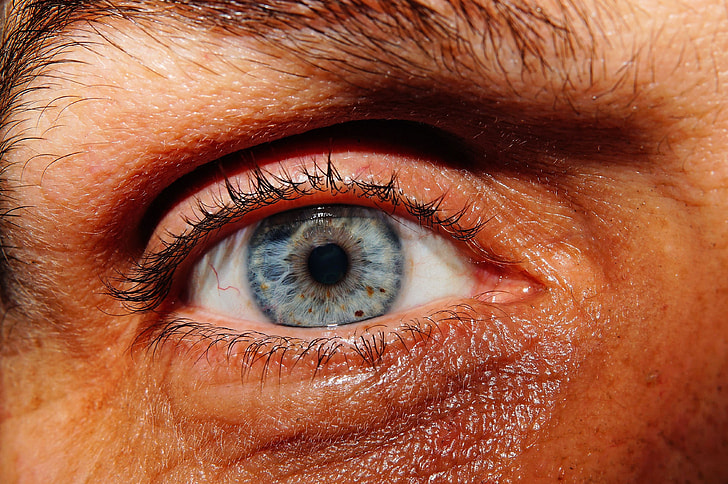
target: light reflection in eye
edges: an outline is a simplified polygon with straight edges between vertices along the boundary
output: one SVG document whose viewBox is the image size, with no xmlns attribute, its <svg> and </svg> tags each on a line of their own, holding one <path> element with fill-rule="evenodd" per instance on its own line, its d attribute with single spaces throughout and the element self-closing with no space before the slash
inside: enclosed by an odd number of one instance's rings
<svg viewBox="0 0 728 484">
<path fill-rule="evenodd" d="M 193 267 L 187 290 L 188 303 L 238 320 L 265 321 L 283 325 L 311 327 L 348 324 L 411 308 L 450 296 L 471 296 L 476 284 L 476 276 L 469 262 L 450 241 L 428 229 L 401 218 L 391 216 L 377 209 L 335 205 L 295 210 L 272 216 L 251 227 L 244 228 L 223 240 L 206 253 Z"/>
</svg>

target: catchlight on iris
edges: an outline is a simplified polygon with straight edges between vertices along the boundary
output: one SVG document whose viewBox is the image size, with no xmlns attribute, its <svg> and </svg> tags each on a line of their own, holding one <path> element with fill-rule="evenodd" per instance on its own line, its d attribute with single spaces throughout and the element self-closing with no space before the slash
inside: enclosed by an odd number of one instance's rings
<svg viewBox="0 0 728 484">
<path fill-rule="evenodd" d="M 383 315 L 397 298 L 402 282 L 404 258 L 401 240 L 382 211 L 350 206 L 329 206 L 290 211 L 265 219 L 255 229 L 247 245 L 247 282 L 258 306 L 269 319 L 277 324 L 299 326 L 314 326 L 346 324 Z"/>
</svg>

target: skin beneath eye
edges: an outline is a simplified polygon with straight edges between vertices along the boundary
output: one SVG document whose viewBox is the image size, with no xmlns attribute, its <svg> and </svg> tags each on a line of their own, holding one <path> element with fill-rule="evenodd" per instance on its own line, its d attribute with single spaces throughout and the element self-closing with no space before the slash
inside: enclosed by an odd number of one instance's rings
<svg viewBox="0 0 728 484">
<path fill-rule="evenodd" d="M 436 10 L 448 13 L 462 42 L 447 43 L 442 29 L 421 38 L 409 31 L 400 43 L 376 42 L 377 62 L 363 40 L 349 41 L 358 26 L 374 37 L 372 26 L 393 25 L 380 18 L 352 26 L 337 44 L 305 44 L 304 52 L 286 53 L 293 35 L 318 35 L 316 28 L 256 41 L 228 26 L 209 29 L 176 20 L 111 19 L 64 34 L 86 44 L 69 46 L 61 55 L 75 62 L 53 66 L 34 83 L 51 87 L 22 93 L 25 106 L 2 133 L 23 139 L 4 155 L 6 182 L 19 215 L 4 240 L 9 256 L 3 340 L 0 428 L 0 482 L 475 482 L 565 480 L 574 482 L 725 481 L 728 350 L 726 339 L 726 152 L 723 74 L 727 65 L 724 6 L 701 2 L 686 8 L 675 3 L 583 7 L 602 22 L 569 17 L 574 42 L 558 43 L 558 31 L 535 37 L 547 63 L 522 54 L 508 36 L 494 49 L 472 19 L 446 2 L 431 2 Z M 179 295 L 186 268 L 200 253 L 185 258 L 158 307 L 136 312 L 108 292 L 150 252 L 158 252 L 165 231 L 183 233 L 196 199 L 213 205 L 220 187 L 197 179 L 159 208 L 158 199 L 199 168 L 245 149 L 256 154 L 256 164 L 273 168 L 292 157 L 264 156 L 256 147 L 339 124 L 369 119 L 415 121 L 452 135 L 462 149 L 450 157 L 414 149 L 373 149 L 372 144 L 312 139 L 323 167 L 328 154 L 341 154 L 335 167 L 352 178 L 389 178 L 394 165 L 402 193 L 423 202 L 443 198 L 443 217 L 467 208 L 461 222 L 466 227 L 483 222 L 474 247 L 508 264 L 494 264 L 534 292 L 499 304 L 463 295 L 406 310 L 401 315 L 308 336 L 304 330 L 248 331 L 231 327 L 227 318 L 186 307 Z M 357 201 L 319 192 L 286 206 Z M 245 177 L 251 165 L 236 163 L 226 177 Z M 258 220 L 279 210 L 271 205 L 250 217 Z M 571 15 L 545 3 L 539 13 Z"/>
</svg>

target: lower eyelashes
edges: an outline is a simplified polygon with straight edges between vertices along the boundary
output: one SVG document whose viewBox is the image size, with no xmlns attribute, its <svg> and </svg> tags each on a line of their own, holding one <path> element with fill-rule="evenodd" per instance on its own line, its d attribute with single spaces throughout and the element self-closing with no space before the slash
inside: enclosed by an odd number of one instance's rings
<svg viewBox="0 0 728 484">
<path fill-rule="evenodd" d="M 454 298 L 445 304 L 429 304 L 425 307 L 403 313 L 398 323 L 390 325 L 380 324 L 354 328 L 348 333 L 325 332 L 314 338 L 275 335 L 253 330 L 242 331 L 225 328 L 215 322 L 199 322 L 182 316 L 158 321 L 141 333 L 135 342 L 136 348 L 150 350 L 151 356 L 164 358 L 167 351 L 195 365 L 203 360 L 216 370 L 215 383 L 223 383 L 242 378 L 242 382 L 264 382 L 271 378 L 285 378 L 289 381 L 302 381 L 325 373 L 336 374 L 341 371 L 365 370 L 386 365 L 402 364 L 404 357 L 419 348 L 423 350 L 436 340 L 444 346 L 460 333 L 490 330 L 493 336 L 500 334 L 493 330 L 493 306 L 474 300 L 466 304 Z M 513 350 L 519 345 L 504 345 L 503 349 Z M 208 372 L 204 365 L 194 372 Z M 230 366 L 238 370 L 228 374 Z"/>
<path fill-rule="evenodd" d="M 380 316 L 386 313 L 398 296 L 404 273 L 404 255 L 400 239 L 388 220 L 380 211 L 360 207 L 333 206 L 297 210 L 270 217 L 257 226 L 247 246 L 247 272 L 244 276 L 259 308 L 275 324 L 309 327 L 347 324 Z"/>
</svg>

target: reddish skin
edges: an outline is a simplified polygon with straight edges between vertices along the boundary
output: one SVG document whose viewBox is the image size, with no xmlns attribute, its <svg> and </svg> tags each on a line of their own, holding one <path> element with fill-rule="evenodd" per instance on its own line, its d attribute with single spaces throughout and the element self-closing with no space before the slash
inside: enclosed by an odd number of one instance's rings
<svg viewBox="0 0 728 484">
<path fill-rule="evenodd" d="M 599 66 L 590 78 L 582 50 L 573 65 L 522 71 L 511 45 L 504 43 L 500 55 L 515 62 L 497 65 L 464 56 L 471 69 L 462 77 L 403 45 L 403 52 L 428 75 L 412 70 L 352 74 L 345 84 L 328 65 L 321 69 L 251 40 L 168 22 L 159 37 L 184 29 L 165 45 L 152 42 L 139 28 L 158 29 L 159 24 L 117 22 L 73 34 L 95 42 L 93 50 L 73 48 L 64 55 L 84 62 L 61 65 L 52 90 L 27 93 L 23 99 L 38 108 L 19 126 L 29 138 L 8 155 L 7 180 L 24 210 L 8 239 L 19 261 L 10 266 L 29 290 L 20 307 L 6 308 L 0 401 L 0 482 L 541 482 L 724 482 L 728 480 L 728 231 L 728 112 L 721 74 L 728 71 L 728 15 L 722 4 L 700 1 L 687 7 L 675 2 L 614 5 L 603 29 L 611 32 L 609 47 L 599 41 L 590 52 Z M 161 317 L 161 313 L 127 314 L 103 284 L 143 252 L 159 250 L 158 237 L 181 229 L 195 199 L 220 198 L 219 179 L 193 184 L 191 192 L 182 192 L 156 221 L 153 238 L 145 240 L 143 220 L 156 198 L 179 177 L 223 155 L 260 144 L 278 140 L 278 149 L 258 152 L 258 163 L 295 173 L 329 157 L 344 177 L 385 183 L 395 165 L 402 193 L 426 203 L 442 195 L 444 216 L 465 208 L 463 225 L 488 220 L 474 242 L 512 264 L 497 268 L 479 252 L 462 247 L 485 274 L 481 289 L 506 288 L 518 297 L 490 304 L 467 294 L 371 321 L 329 331 L 280 328 L 253 321 L 233 321 L 184 304 L 185 273 L 208 244 L 184 261 L 161 311 L 214 325 L 302 339 L 297 346 L 267 339 L 259 348 L 200 339 L 203 328 L 150 350 L 139 336 Z M 488 165 L 452 166 L 452 159 L 401 143 L 367 139 L 289 141 L 292 135 L 352 119 L 352 115 L 422 121 L 460 136 Z M 447 87 L 468 101 L 461 106 L 426 99 L 417 88 L 392 97 L 390 82 L 410 79 Z M 351 195 L 326 193 L 287 204 L 285 208 L 318 203 L 371 203 Z M 245 186 L 250 167 L 238 159 L 225 174 Z M 309 348 L 307 341 L 332 334 L 343 338 L 343 346 Z M 361 61 L 340 52 L 327 52 L 351 64 Z M 281 210 L 277 207 L 255 212 L 258 219 Z M 460 321 L 441 311 L 457 307 Z M 505 116 L 503 126 L 483 121 Z M 51 164 L 63 153 L 79 153 Z"/>
</svg>

